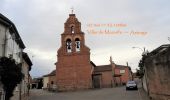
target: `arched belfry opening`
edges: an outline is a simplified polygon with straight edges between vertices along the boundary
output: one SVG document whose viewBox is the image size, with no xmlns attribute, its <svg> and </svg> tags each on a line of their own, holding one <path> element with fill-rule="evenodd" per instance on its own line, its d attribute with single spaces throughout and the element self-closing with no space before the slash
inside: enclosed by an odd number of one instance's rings
<svg viewBox="0 0 170 100">
<path fill-rule="evenodd" d="M 81 39 L 77 38 L 75 39 L 76 51 L 76 52 L 80 51 L 80 40 Z"/>
<path fill-rule="evenodd" d="M 75 32 L 74 27 L 74 26 L 71 26 L 71 33 L 75 33 L 74 30 Z"/>
<path fill-rule="evenodd" d="M 66 42 L 66 49 L 68 53 L 72 52 L 72 43 L 71 39 L 67 39 Z"/>
</svg>

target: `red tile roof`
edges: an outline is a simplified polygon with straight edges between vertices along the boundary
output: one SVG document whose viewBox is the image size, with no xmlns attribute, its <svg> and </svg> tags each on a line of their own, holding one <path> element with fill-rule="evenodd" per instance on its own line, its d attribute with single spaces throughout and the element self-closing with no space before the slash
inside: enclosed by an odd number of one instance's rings
<svg viewBox="0 0 170 100">
<path fill-rule="evenodd" d="M 56 74 L 56 70 L 53 70 L 52 72 L 46 75 L 44 75 L 44 77 L 51 76 L 55 76 Z"/>
<path fill-rule="evenodd" d="M 94 67 L 94 72 L 99 72 L 108 71 L 112 71 L 112 66 L 110 65 L 102 65 Z"/>
<path fill-rule="evenodd" d="M 115 68 L 120 69 L 129 68 L 129 66 L 121 65 L 115 65 Z"/>
</svg>

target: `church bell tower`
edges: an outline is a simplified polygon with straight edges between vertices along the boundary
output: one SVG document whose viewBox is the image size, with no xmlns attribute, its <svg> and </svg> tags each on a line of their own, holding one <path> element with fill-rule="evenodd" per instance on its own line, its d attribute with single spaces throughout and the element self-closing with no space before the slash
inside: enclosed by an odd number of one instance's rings
<svg viewBox="0 0 170 100">
<path fill-rule="evenodd" d="M 61 46 L 58 50 L 57 55 L 58 60 L 56 64 L 56 70 L 57 86 L 59 91 L 65 91 L 82 89 L 86 89 L 91 88 L 92 84 L 92 78 L 91 80 L 92 71 L 92 67 L 90 63 L 90 50 L 85 44 L 85 35 L 81 30 L 81 24 L 76 17 L 76 15 L 72 13 L 73 14 L 69 14 L 69 17 L 64 24 L 64 31 L 61 35 Z"/>
</svg>

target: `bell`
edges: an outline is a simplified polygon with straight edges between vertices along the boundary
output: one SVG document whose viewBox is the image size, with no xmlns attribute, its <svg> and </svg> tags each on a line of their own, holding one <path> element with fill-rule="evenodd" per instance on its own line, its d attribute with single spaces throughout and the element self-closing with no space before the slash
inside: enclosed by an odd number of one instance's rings
<svg viewBox="0 0 170 100">
<path fill-rule="evenodd" d="M 68 49 L 71 49 L 71 47 L 72 46 L 68 45 Z"/>
<path fill-rule="evenodd" d="M 77 45 L 77 48 L 79 48 L 79 45 Z"/>
<path fill-rule="evenodd" d="M 80 42 L 75 43 L 77 44 L 76 47 L 76 48 L 80 48 L 79 43 Z"/>
</svg>

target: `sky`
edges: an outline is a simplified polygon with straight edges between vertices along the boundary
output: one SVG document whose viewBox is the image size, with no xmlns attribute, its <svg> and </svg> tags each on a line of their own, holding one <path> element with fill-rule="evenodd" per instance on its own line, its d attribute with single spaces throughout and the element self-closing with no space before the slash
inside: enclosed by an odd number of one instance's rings
<svg viewBox="0 0 170 100">
<path fill-rule="evenodd" d="M 110 64 L 109 59 L 111 55 L 113 61 L 117 64 L 122 65 L 126 65 L 127 61 L 131 67 L 133 72 L 138 67 L 138 63 L 141 58 L 144 46 L 149 52 L 163 44 L 169 44 L 170 42 L 167 37 L 170 37 L 170 12 L 169 14 L 170 5 L 169 7 L 170 1 L 168 0 L 0 0 L 0 12 L 11 20 L 16 26 L 21 37 L 23 41 L 26 46 L 25 52 L 27 52 L 29 56 L 33 63 L 31 73 L 32 77 L 38 77 L 46 74 L 50 72 L 55 69 L 54 63 L 57 62 L 57 51 L 61 45 L 61 35 L 64 30 L 64 24 L 66 20 L 71 12 L 71 8 L 74 7 L 74 12 L 76 16 L 81 23 L 82 30 L 85 34 L 85 43 L 90 49 L 91 54 L 90 59 L 97 65 L 101 65 Z M 108 34 L 104 31 L 108 31 L 113 32 L 113 33 Z M 113 26 L 122 24 L 126 26 Z M 91 30 L 97 31 L 95 35 Z M 100 35 L 98 31 L 103 31 Z M 97 25 L 104 25 L 106 26 L 95 26 Z M 134 49 L 131 47 L 139 47 Z M 106 25 L 112 25 L 111 27 Z M 91 27 L 88 25 L 92 25 Z"/>
</svg>

